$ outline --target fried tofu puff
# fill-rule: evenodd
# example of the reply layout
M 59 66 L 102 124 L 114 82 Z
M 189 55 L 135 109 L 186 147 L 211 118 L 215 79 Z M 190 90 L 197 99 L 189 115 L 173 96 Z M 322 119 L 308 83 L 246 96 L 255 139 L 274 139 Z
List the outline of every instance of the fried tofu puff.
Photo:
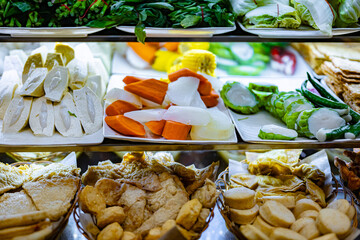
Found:
M 112 223 L 116 222 L 120 224 L 124 222 L 126 216 L 122 207 L 116 206 L 112 206 L 114 207 L 109 207 L 104 209 L 100 212 L 98 214 L 96 217 L 97 219 L 97 227 L 98 225 L 101 229 L 102 228 Z
M 87 185 L 83 188 L 79 195 L 79 204 L 81 209 L 86 213 L 90 213 L 96 215 L 102 211 L 106 208 L 106 205 L 105 200 L 103 196 L 97 189 L 92 186 Z
M 119 223 L 115 222 L 107 226 L 101 231 L 97 237 L 97 240 L 121 240 L 123 234 L 123 230 Z

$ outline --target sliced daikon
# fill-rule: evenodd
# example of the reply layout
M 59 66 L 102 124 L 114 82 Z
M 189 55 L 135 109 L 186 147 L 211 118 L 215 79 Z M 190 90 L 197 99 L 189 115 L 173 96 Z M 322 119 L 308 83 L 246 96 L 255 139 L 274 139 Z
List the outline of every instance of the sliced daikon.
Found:
M 41 98 L 35 98 L 33 102 L 30 114 L 29 123 L 30 127 L 34 134 L 34 135 L 43 136 L 51 136 L 54 134 L 55 122 L 54 108 L 52 102 L 48 100 L 44 97 L 39 97 Z
M 192 125 L 197 126 L 199 125 L 204 126 L 208 124 L 210 122 L 211 118 L 210 113 L 206 110 L 201 108 L 186 106 L 171 106 L 166 112 L 163 117 L 164 120 L 169 120 L 182 123 L 188 125 Z
M 234 133 L 234 126 L 231 121 L 231 120 L 226 114 L 222 112 L 216 107 L 207 109 L 207 111 L 210 115 L 211 120 L 207 125 L 203 126 L 193 126 L 191 130 L 190 135 L 192 140 L 224 140 L 228 139 L 232 137 Z
M 102 81 L 102 79 L 100 75 L 95 75 L 88 77 L 88 79 L 86 85 L 88 87 L 96 94 L 98 98 L 102 100 L 106 90 L 106 86 L 104 81 Z
M 194 96 L 195 92 L 197 92 L 198 87 L 200 82 L 198 78 L 190 77 L 182 77 L 177 80 L 168 84 L 168 88 L 167 93 L 168 96 L 170 101 L 175 104 L 181 106 L 189 106 Z
M 73 90 L 79 89 L 85 86 L 88 75 L 88 65 L 86 61 L 81 60 L 77 58 L 74 58 L 73 60 L 68 63 L 67 68 L 69 69 L 70 77 L 69 87 Z
M 15 81 L 0 81 L 0 119 L 3 119 L 6 111 L 11 101 L 15 94 L 15 92 L 18 86 L 18 83 Z M 13 70 L 13 73 L 18 79 L 19 80 L 20 80 L 15 70 Z M 4 73 L 3 78 L 7 75 L 10 75 L 7 73 L 12 72 L 12 71 L 8 71 Z
M 32 97 L 27 97 L 15 96 L 12 100 L 7 109 L 3 120 L 3 132 L 8 133 L 14 133 L 18 132 L 24 128 L 28 123 L 31 108 L 33 99 Z
M 138 69 L 143 69 L 150 68 L 150 64 L 144 60 L 139 56 L 137 55 L 133 49 L 129 47 L 126 51 L 126 59 L 129 63 L 132 66 Z
M 67 68 L 65 67 L 57 66 L 59 67 L 54 67 L 47 75 L 45 79 L 44 84 L 45 97 L 50 100 L 55 102 L 59 102 L 62 98 L 65 93 L 67 92 L 69 79 L 69 73 Z
M 94 92 L 88 87 L 84 87 L 81 89 L 73 91 L 74 99 L 78 116 L 79 119 L 85 131 L 85 133 L 90 134 L 97 132 L 102 126 L 103 110 L 101 102 Z
M 167 110 L 165 109 L 146 109 L 144 110 L 140 110 L 128 112 L 123 115 L 125 116 L 139 122 L 159 121 L 162 120 L 164 115 Z
M 141 97 L 140 97 L 142 104 L 144 107 L 145 108 L 159 108 L 162 106 L 159 104 L 154 102 Z
M 25 96 L 27 96 L 40 97 L 44 95 L 44 81 L 46 76 L 48 72 L 47 68 L 35 68 L 29 75 L 24 84 L 21 88 L 20 91 L 20 95 Z
M 190 104 L 190 106 L 197 107 L 205 109 L 207 108 L 205 104 L 201 98 L 201 97 L 198 91 L 196 91 L 193 96 L 193 98 Z
M 142 108 L 142 103 L 140 97 L 136 95 L 119 88 L 112 88 L 112 89 L 108 91 L 104 98 L 106 100 L 106 104 L 105 107 L 113 102 L 117 100 L 120 100 L 128 102 L 140 109 Z
M 89 72 L 88 77 L 96 75 L 100 75 L 101 76 L 101 80 L 103 81 L 105 85 L 107 85 L 109 81 L 109 75 L 106 68 L 103 63 L 101 59 L 97 58 L 94 58 L 88 61 L 88 70 Z
M 84 134 L 83 133 L 80 121 L 77 115 L 76 107 L 75 106 L 72 95 L 71 94 L 67 92 L 60 102 L 58 103 L 54 103 L 55 122 L 55 126 L 58 132 L 62 135 L 66 137 L 80 137 Z
M 21 78 L 24 65 L 19 57 L 20 56 L 15 55 L 11 56 L 11 55 L 9 56 L 5 56 L 4 61 L 4 72 L 12 70 L 16 70 L 16 73 L 17 71 L 19 78 L 20 76 Z

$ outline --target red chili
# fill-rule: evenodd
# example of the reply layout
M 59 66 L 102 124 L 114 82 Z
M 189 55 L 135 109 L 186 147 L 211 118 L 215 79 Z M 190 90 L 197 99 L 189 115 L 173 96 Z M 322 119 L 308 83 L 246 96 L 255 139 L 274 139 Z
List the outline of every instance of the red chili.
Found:
M 204 20 L 204 14 L 203 7 L 201 6 L 202 20 L 203 22 Z
M 69 11 L 71 11 L 71 9 L 65 4 L 60 5 L 63 6 Z
M 91 7 L 98 1 L 96 0 L 87 8 L 87 9 L 84 14 L 84 15 L 79 18 L 82 19 L 86 16 L 86 15 Z

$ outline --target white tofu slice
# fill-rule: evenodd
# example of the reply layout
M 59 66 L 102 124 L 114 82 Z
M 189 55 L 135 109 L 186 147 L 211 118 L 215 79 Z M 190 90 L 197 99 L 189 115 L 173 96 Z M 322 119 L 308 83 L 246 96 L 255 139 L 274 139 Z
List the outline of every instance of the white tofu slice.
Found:
M 7 109 L 3 120 L 3 132 L 6 133 L 16 133 L 23 129 L 28 123 L 31 108 L 33 99 L 32 97 L 27 97 L 15 96 L 12 100 Z
M 85 131 L 85 133 L 90 134 L 94 133 L 99 130 L 102 126 L 103 110 L 101 102 L 93 91 L 87 87 L 77 90 L 73 90 L 74 99 L 78 116 Z
M 69 69 L 70 77 L 69 87 L 73 90 L 79 89 L 85 86 L 87 80 L 88 74 L 88 66 L 87 62 L 76 58 L 75 58 L 67 64 L 67 68 Z
M 5 56 L 4 61 L 4 72 L 12 70 L 16 70 L 17 73 L 20 78 L 22 76 L 23 66 L 24 65 L 19 57 L 20 56 L 15 55 L 11 56 L 11 55 L 9 56 Z
M 105 83 L 102 79 L 100 75 L 89 76 L 86 85 L 88 87 L 95 93 L 101 101 L 105 93 L 106 87 Z
M 19 85 L 20 79 L 17 74 L 15 70 L 11 70 L 13 71 L 8 71 L 3 73 L 2 79 L 0 82 L 0 119 L 3 119 L 6 111 L 13 97 L 15 96 L 15 92 Z
M 10 50 L 9 54 L 11 55 L 9 56 L 18 56 L 20 58 L 22 65 L 24 65 L 27 59 L 27 56 L 25 52 L 23 51 L 25 50 L 19 49 L 13 49 L 15 50 Z
M 49 71 L 45 79 L 44 84 L 45 97 L 50 100 L 56 102 L 60 102 L 63 96 L 67 91 L 68 90 L 69 76 L 69 72 L 67 67 L 56 66 L 58 67 L 54 67 L 51 71 Z
M 48 72 L 47 68 L 35 68 L 29 75 L 24 84 L 21 88 L 19 94 L 23 96 L 27 96 L 40 97 L 44 95 L 44 81 L 46 76 Z
M 102 60 L 98 58 L 94 58 L 88 62 L 88 67 L 89 73 L 88 75 L 89 77 L 95 75 L 100 75 L 106 86 L 108 84 L 109 80 L 109 75 L 107 70 Z
M 81 137 L 83 134 L 80 121 L 77 115 L 77 113 L 74 101 L 72 96 L 70 93 L 66 93 L 62 100 L 58 103 L 54 103 L 54 107 L 55 123 L 56 130 L 62 135 L 66 137 Z
M 34 135 L 41 136 L 51 136 L 54 134 L 55 122 L 54 108 L 52 102 L 48 100 L 44 97 L 40 97 L 42 98 L 38 98 L 34 99 L 31 110 L 29 119 L 29 123 L 30 127 L 34 134 Z

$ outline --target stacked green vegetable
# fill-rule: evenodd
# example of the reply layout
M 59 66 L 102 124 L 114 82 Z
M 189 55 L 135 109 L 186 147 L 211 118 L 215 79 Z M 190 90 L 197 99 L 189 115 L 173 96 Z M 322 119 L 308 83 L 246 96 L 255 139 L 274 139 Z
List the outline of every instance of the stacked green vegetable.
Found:
M 201 27 L 225 27 L 234 25 L 234 17 L 230 9 L 229 2 L 225 0 L 159 0 L 155 1 L 143 0 L 36 0 L 0 0 L 0 26 L 13 27 L 61 27 L 75 26 L 104 27 L 109 28 L 120 25 L 136 26 L 136 35 L 140 41 L 144 41 L 145 36 L 144 27 L 157 27 L 162 28 L 169 27 L 178 28 Z
M 324 33 L 330 35 L 332 34 L 332 27 L 356 27 L 360 17 L 360 1 L 356 0 L 272 0 L 230 0 L 234 12 L 240 19 L 246 27 L 265 28 L 274 28 L 278 27 L 293 28 L 298 28 L 301 24 L 309 26 L 315 29 L 318 29 Z
M 45 1 L 31 0 L 0 0 L 0 26 L 11 27 L 52 27 L 83 26 L 93 20 L 98 19 L 109 13 L 109 7 L 115 2 L 112 0 L 50 0 Z
M 342 138 L 355 139 L 360 133 L 360 114 L 350 109 L 348 105 L 340 102 L 329 93 L 317 82 L 308 75 L 308 80 L 304 81 L 301 88 L 297 92 L 293 91 L 287 92 L 279 92 L 276 86 L 263 84 L 252 83 L 247 87 L 237 82 L 225 84 L 221 92 L 221 96 L 227 106 L 236 112 L 244 114 L 252 114 L 257 112 L 263 108 L 277 118 L 281 119 L 286 125 L 288 129 L 295 130 L 299 136 L 310 138 L 316 138 L 320 141 L 332 140 Z M 258 136 L 264 139 L 270 139 L 285 140 L 294 139 L 295 133 L 273 125 L 263 126 Z M 314 87 L 320 94 L 319 95 L 309 90 L 306 86 L 310 81 Z

